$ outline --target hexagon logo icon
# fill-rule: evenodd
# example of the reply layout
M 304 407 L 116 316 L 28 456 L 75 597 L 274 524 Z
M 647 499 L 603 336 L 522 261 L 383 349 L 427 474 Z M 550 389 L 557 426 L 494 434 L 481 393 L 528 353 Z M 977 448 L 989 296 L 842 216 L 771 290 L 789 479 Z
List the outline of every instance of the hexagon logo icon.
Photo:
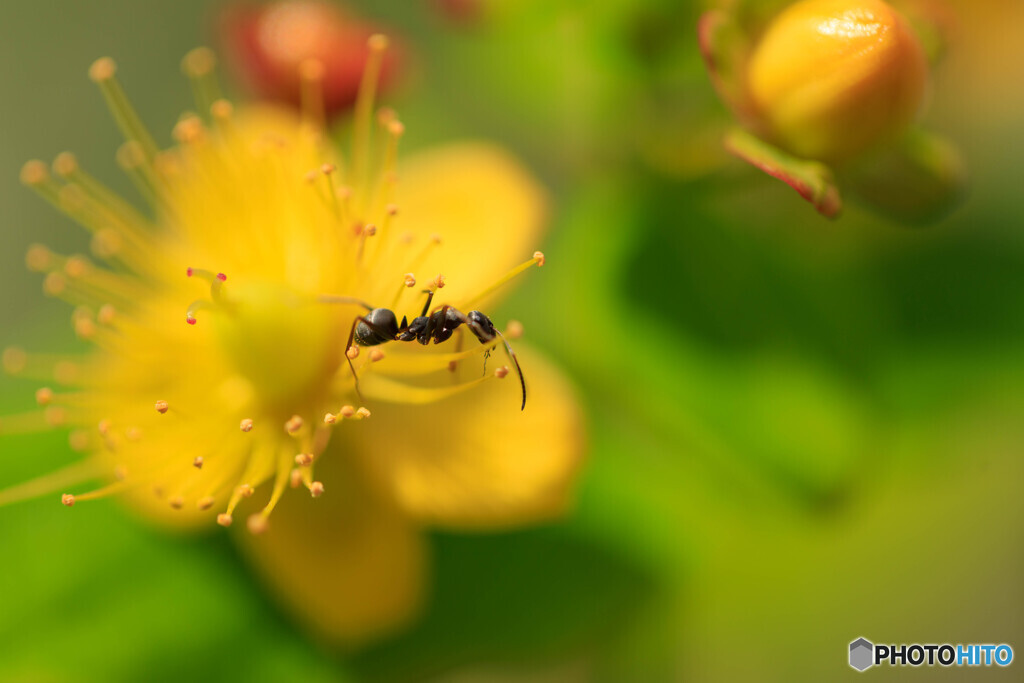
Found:
M 851 667 L 862 672 L 873 665 L 873 644 L 862 637 L 850 643 L 849 649 L 849 663 Z

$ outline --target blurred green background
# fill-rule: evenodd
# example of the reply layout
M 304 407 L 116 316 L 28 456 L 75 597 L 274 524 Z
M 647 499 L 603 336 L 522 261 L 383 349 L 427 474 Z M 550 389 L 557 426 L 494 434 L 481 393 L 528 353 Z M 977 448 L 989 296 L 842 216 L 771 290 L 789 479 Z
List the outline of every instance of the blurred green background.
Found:
M 936 71 L 926 124 L 959 145 L 971 170 L 971 194 L 951 217 L 927 229 L 910 229 L 849 205 L 842 219 L 828 223 L 786 187 L 718 151 L 716 141 L 728 117 L 715 98 L 697 53 L 694 27 L 702 5 L 668 0 L 497 0 L 485 21 L 453 23 L 426 0 L 349 2 L 408 41 L 411 69 L 389 99 L 407 124 L 407 149 L 471 136 L 496 140 L 516 151 L 552 191 L 556 205 L 545 246 L 551 266 L 525 280 L 497 314 L 523 319 L 530 339 L 559 360 L 579 384 L 589 418 L 591 451 L 573 514 L 562 523 L 500 535 L 434 535 L 434 594 L 423 621 L 400 636 L 348 654 L 317 646 L 273 607 L 222 534 L 181 538 L 149 529 L 109 501 L 79 507 L 71 517 L 50 498 L 0 509 L 0 681 L 258 680 L 355 681 L 818 681 L 859 675 L 847 666 L 847 645 L 858 636 L 885 643 L 1009 643 L 1024 655 L 1024 418 L 1024 204 L 1019 169 L 1024 153 L 1024 6 L 1017 0 L 949 3 L 950 50 Z M 206 1 L 1 3 L 0 202 L 0 343 L 49 350 L 76 349 L 65 304 L 44 297 L 22 258 L 32 241 L 84 252 L 86 236 L 17 182 L 21 163 L 72 149 L 97 176 L 128 193 L 112 155 L 120 139 L 86 70 L 96 56 L 113 55 L 134 104 L 162 141 L 191 98 L 178 64 L 188 48 L 217 42 L 211 28 L 220 5 Z M 62 433 L 1 439 L 0 485 L 9 485 L 72 460 Z M 30 408 L 36 384 L 3 377 L 0 414 Z M 1009 670 L 929 671 L 944 680 L 1013 679 L 1019 661 Z M 882 668 L 863 675 L 893 678 L 906 673 Z

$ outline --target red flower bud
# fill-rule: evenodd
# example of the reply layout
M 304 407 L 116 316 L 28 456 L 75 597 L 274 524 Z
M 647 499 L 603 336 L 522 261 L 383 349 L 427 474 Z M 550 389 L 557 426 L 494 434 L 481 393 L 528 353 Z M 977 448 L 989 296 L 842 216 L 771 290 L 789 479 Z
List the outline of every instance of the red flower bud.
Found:
M 326 114 L 332 117 L 354 104 L 369 51 L 366 40 L 381 29 L 355 16 L 338 4 L 312 0 L 287 0 L 264 5 L 236 5 L 226 10 L 222 17 L 220 31 L 227 58 L 248 87 L 263 97 L 300 106 L 300 65 L 307 59 L 317 59 L 323 66 L 323 91 Z M 385 55 L 380 80 L 381 87 L 386 87 L 397 71 L 400 51 L 392 38 L 391 47 Z

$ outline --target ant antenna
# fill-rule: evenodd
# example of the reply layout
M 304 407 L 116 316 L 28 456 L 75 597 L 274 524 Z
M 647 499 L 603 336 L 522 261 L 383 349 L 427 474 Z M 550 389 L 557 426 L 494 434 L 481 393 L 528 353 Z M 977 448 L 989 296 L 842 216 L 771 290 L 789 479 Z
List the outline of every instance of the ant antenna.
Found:
M 519 364 L 518 358 L 506 338 L 499 330 L 495 329 L 495 331 L 502 341 L 508 354 L 512 360 L 515 366 L 518 377 L 520 381 L 522 396 L 521 411 L 525 410 L 526 396 L 526 389 L 525 380 Z

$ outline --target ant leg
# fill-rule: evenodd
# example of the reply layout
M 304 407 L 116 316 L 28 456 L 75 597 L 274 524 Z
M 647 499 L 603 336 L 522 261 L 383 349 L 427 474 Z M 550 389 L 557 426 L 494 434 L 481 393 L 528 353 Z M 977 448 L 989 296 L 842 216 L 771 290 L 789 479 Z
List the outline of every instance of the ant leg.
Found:
M 421 313 L 421 317 L 426 317 L 434 295 L 434 290 L 423 290 L 423 292 L 428 294 L 425 304 Z
M 359 387 L 359 379 L 351 358 L 348 353 L 349 349 L 354 347 L 354 335 L 356 328 L 360 322 L 364 323 L 374 333 L 383 338 L 387 338 L 393 336 L 388 331 L 381 328 L 362 316 L 357 316 L 353 321 L 345 348 L 345 355 L 354 379 L 355 390 L 360 402 L 364 402 Z
M 456 336 L 455 347 L 455 352 L 456 354 L 462 351 L 462 349 L 464 338 L 464 330 L 460 327 L 455 332 Z M 449 362 L 448 370 L 454 374 L 457 370 L 458 363 L 457 359 Z
M 525 410 L 526 396 L 526 389 L 525 380 L 517 357 L 508 341 L 499 330 L 494 329 L 494 333 L 500 337 L 508 355 L 514 364 L 521 386 L 522 399 L 521 410 Z M 446 308 L 452 313 L 468 327 L 470 328 L 482 343 L 488 343 L 493 340 L 493 336 L 485 342 L 484 338 L 490 334 L 482 328 L 479 323 L 470 320 L 468 316 L 457 310 L 451 307 Z M 486 360 L 489 355 L 490 351 L 485 352 L 485 375 L 486 373 Z
M 360 403 L 365 403 L 361 394 L 359 387 L 359 379 L 351 358 L 348 353 L 349 349 L 353 347 L 354 335 L 356 327 L 360 321 L 366 322 L 362 316 L 357 316 L 353 321 L 345 348 L 345 355 L 354 379 L 354 388 Z

